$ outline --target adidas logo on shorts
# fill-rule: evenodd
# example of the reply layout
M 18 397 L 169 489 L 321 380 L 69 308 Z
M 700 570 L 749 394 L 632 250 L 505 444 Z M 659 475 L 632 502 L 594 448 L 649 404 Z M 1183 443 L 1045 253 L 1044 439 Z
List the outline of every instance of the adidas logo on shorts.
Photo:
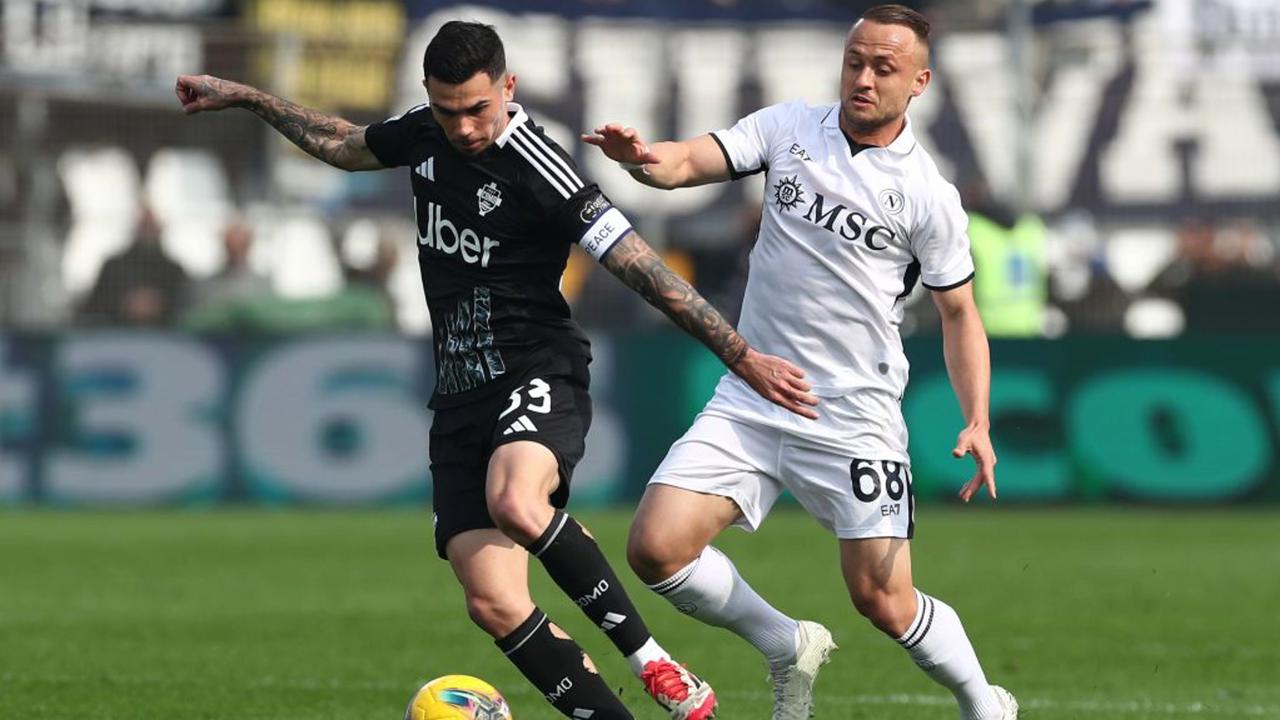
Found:
M 503 436 L 519 432 L 536 432 L 538 429 L 532 422 L 527 415 L 521 415 L 508 427 L 503 432 Z

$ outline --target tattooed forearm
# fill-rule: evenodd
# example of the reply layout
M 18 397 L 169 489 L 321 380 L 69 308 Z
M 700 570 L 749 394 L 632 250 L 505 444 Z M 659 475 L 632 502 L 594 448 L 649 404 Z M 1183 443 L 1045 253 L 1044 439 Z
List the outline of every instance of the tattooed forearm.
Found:
M 336 167 L 351 170 L 372 168 L 377 166 L 362 155 L 369 155 L 363 143 L 362 128 L 340 118 L 324 114 L 271 95 L 253 87 L 211 76 L 201 76 L 196 78 L 182 78 L 188 85 L 180 88 L 180 97 L 186 96 L 184 103 L 191 103 L 199 109 L 218 109 L 226 107 L 242 107 L 255 113 L 305 152 Z
M 631 232 L 614 246 L 604 258 L 603 263 L 611 272 L 644 297 L 649 303 L 663 312 L 679 326 L 710 349 L 728 366 L 732 366 L 747 353 L 748 344 L 713 306 L 683 279 L 673 272 L 637 233 Z
M 265 93 L 255 93 L 254 102 L 246 106 L 262 118 L 298 147 L 314 157 L 336 167 L 348 169 L 345 137 L 361 128 L 345 120 L 303 107 L 291 102 Z

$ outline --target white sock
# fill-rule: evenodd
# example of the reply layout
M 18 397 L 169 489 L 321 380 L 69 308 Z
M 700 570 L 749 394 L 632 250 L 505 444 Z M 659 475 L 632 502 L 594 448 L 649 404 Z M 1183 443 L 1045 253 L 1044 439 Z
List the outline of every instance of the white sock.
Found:
M 997 720 L 1001 717 L 1002 709 L 986 678 L 958 616 L 950 606 L 916 590 L 917 611 L 910 628 L 897 642 L 904 647 L 917 665 L 931 678 L 951 691 L 959 703 L 964 720 Z
M 729 629 L 758 649 L 773 666 L 795 663 L 799 624 L 764 601 L 738 573 L 730 559 L 713 547 L 707 546 L 697 559 L 671 577 L 649 587 L 672 603 L 680 611 L 708 624 Z
M 644 668 L 649 662 L 666 659 L 671 660 L 670 656 L 651 636 L 642 647 L 634 653 L 626 657 L 632 671 L 637 677 L 641 676 Z

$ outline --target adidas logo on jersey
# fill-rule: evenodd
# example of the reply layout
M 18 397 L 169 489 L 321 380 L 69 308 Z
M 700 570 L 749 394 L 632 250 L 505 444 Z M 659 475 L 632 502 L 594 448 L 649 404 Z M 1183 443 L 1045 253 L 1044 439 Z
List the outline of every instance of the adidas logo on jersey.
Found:
M 429 181 L 435 182 L 434 171 L 434 157 L 429 157 L 426 161 L 418 165 L 415 169 L 415 173 Z
M 419 245 L 437 250 L 446 255 L 457 255 L 468 264 L 478 264 L 482 267 L 488 268 L 492 251 L 500 246 L 500 242 L 486 236 L 482 237 L 471 228 L 461 228 L 452 221 L 445 218 L 442 213 L 442 206 L 432 202 L 428 202 L 424 234 L 422 218 L 418 216 L 418 205 L 415 197 L 415 219 L 417 220 Z
M 509 426 L 503 432 L 503 436 L 519 432 L 536 432 L 537 428 L 527 415 L 521 415 Z

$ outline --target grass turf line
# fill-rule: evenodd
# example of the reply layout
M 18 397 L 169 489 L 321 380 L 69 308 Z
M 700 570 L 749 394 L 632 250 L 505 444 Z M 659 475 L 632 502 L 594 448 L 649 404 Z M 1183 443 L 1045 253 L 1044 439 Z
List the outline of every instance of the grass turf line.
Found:
M 428 513 L 404 512 L 218 511 L 203 512 L 86 513 L 37 511 L 0 513 L 0 718 L 19 720 L 136 720 L 174 717 L 237 720 L 398 719 L 417 684 L 453 671 L 481 676 L 505 691 L 519 720 L 559 718 L 466 619 L 459 590 L 446 563 L 434 558 Z M 1077 718 L 1280 718 L 1274 609 L 1280 606 L 1280 520 L 1274 513 L 1209 511 L 925 509 L 920 512 L 914 557 L 918 585 L 957 608 L 992 680 L 1014 689 L 1034 720 Z M 774 515 L 756 537 L 731 530 L 720 544 L 761 592 L 790 614 L 827 623 L 843 647 L 818 681 L 818 717 L 901 720 L 954 718 L 950 698 L 914 668 L 905 654 L 854 614 L 839 579 L 835 543 L 805 515 L 785 510 Z M 659 641 L 719 689 L 722 719 L 767 718 L 771 701 L 762 662 L 742 640 L 683 617 L 633 579 L 621 558 L 629 511 L 579 514 L 604 545 Z M 662 719 L 602 634 L 534 566 L 534 599 L 585 646 L 640 720 Z

